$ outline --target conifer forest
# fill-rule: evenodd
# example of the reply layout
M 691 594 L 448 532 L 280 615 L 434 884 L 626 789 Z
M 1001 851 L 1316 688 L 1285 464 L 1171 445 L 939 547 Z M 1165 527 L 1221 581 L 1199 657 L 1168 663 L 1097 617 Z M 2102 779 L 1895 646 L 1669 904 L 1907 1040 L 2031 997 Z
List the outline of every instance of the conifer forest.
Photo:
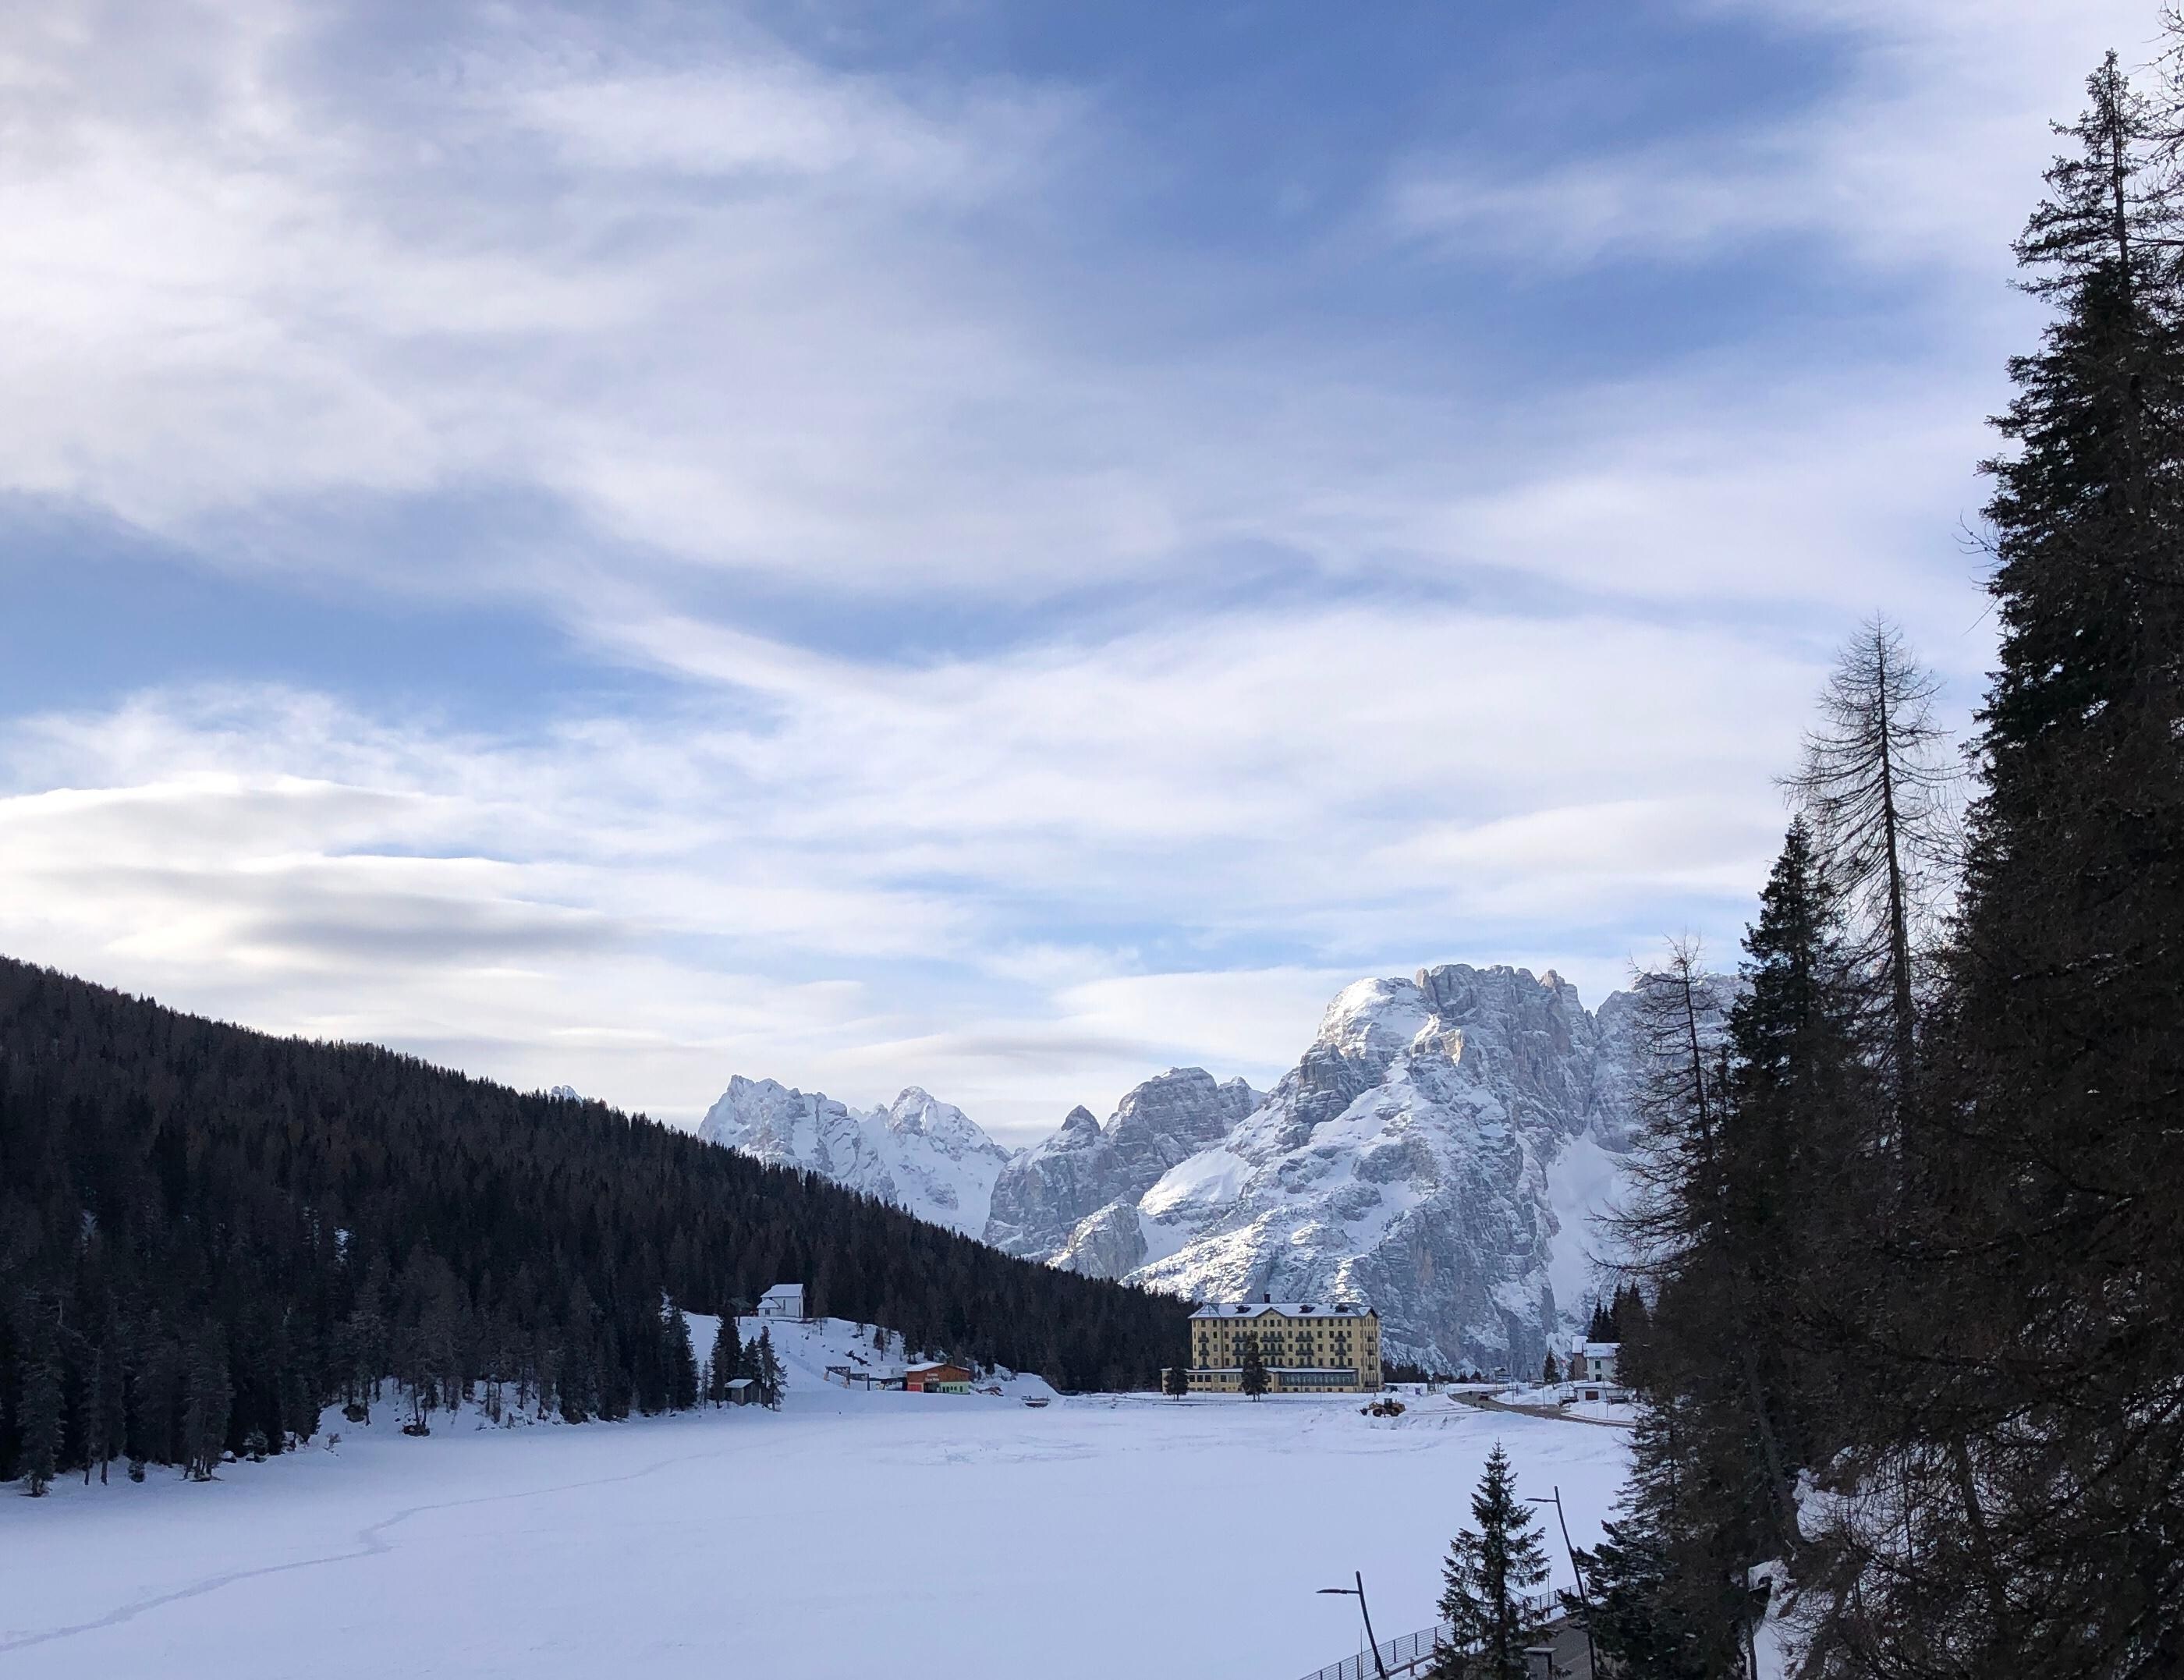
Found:
M 2184 1672 L 2184 110 L 2176 82 L 2136 87 L 2113 56 L 2096 70 L 2016 250 L 2025 286 L 2049 312 L 2041 341 L 2013 360 L 1984 515 L 2001 660 L 1961 754 L 1933 724 L 1933 684 L 1894 627 L 1875 620 L 1847 648 L 1786 791 L 1793 814 L 1738 960 L 1718 973 L 1688 944 L 1641 976 L 1648 1061 L 1639 1186 L 1619 1220 L 1639 1293 L 1619 1298 L 1624 1377 L 1641 1390 L 1632 1489 L 1589 1566 L 1602 1661 L 1649 1680 L 1742 1675 L 1767 1601 L 1798 1631 L 1809 1676 L 2138 1677 Z
M 803 1281 L 811 1311 L 885 1325 L 967 1363 L 1039 1370 L 1080 1388 L 1149 1387 L 1184 1343 L 1186 1304 L 1018 1260 L 811 1176 L 779 1171 L 604 1105 L 525 1095 L 375 1048 L 284 1040 L 189 1017 L 57 974 L 0 962 L 0 1481 L 109 1472 L 115 1461 L 179 1465 L 205 1474 L 227 1453 L 270 1454 L 313 1436 L 324 1405 L 398 1405 L 426 1429 L 434 1410 L 465 1400 L 583 1421 L 695 1403 L 685 1311 L 745 1310 L 772 1283 Z

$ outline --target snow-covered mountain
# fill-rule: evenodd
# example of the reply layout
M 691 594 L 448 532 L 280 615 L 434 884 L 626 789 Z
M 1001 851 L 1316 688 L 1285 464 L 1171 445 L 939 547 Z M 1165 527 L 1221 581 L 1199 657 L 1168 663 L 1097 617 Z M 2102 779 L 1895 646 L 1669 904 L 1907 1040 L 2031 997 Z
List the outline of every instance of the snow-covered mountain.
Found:
M 998 1185 L 987 1240 L 1026 1255 L 1203 1299 L 1365 1298 L 1379 1307 L 1388 1354 L 1446 1369 L 1474 1365 L 1529 1369 L 1591 1287 L 1590 1221 L 1613 1198 L 1631 1143 L 1635 1060 L 1630 995 L 1615 993 L 1595 1016 L 1557 975 L 1456 965 L 1350 985 L 1334 999 L 1298 1065 L 1244 1114 L 1206 1102 L 1206 1076 L 1187 1138 L 1206 1141 L 1144 1184 L 1117 1170 L 1112 1138 L 1078 1109 L 1054 1138 L 1012 1160 Z
M 770 1161 L 818 1171 L 1018 1255 L 1207 1300 L 1368 1299 L 1381 1311 L 1387 1355 L 1438 1367 L 1536 1368 L 1548 1340 L 1587 1305 L 1599 1236 L 1590 1227 L 1618 1188 L 1635 1132 L 1635 1000 L 1618 992 L 1592 1014 L 1556 973 L 1449 965 L 1403 978 L 1360 980 L 1336 995 L 1297 1065 L 1266 1093 L 1196 1068 L 1173 1069 L 1128 1092 L 1105 1124 L 1078 1106 L 1050 1138 L 1009 1156 L 960 1111 L 912 1088 L 888 1109 L 861 1114 L 824 1096 L 738 1077 L 705 1120 L 700 1134 Z
M 754 1081 L 738 1075 L 699 1123 L 699 1136 L 772 1164 L 811 1171 L 902 1208 L 917 1216 L 978 1238 L 986 1227 L 994 1182 L 1010 1156 L 960 1110 L 915 1087 L 905 1088 L 887 1107 L 861 1112 L 821 1093 L 802 1093 L 769 1079 Z
M 1336 996 L 1299 1064 L 1221 1145 L 1174 1167 L 1142 1196 L 1136 1210 L 1142 1257 L 1124 1276 L 1200 1299 L 1365 1299 L 1379 1308 L 1388 1355 L 1439 1366 L 1535 1366 L 1585 1277 L 1580 1203 L 1597 1171 L 1604 1138 L 1623 1142 L 1626 1082 L 1618 1069 L 1601 1078 L 1598 1027 L 1568 985 L 1554 974 L 1449 965 L 1404 979 L 1359 981 Z

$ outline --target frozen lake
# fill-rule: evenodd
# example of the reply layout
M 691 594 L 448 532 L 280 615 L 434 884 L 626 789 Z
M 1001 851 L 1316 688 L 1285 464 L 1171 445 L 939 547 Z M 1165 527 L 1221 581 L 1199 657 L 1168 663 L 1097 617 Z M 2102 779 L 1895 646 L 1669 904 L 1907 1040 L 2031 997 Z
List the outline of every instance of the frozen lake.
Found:
M 1354 1398 L 1167 1401 L 1153 1397 L 1068 1399 L 1035 1410 L 1012 1399 L 845 1393 L 817 1380 L 824 1343 L 786 1337 L 793 1390 L 782 1414 L 739 1410 L 604 1425 L 479 1432 L 468 1414 L 417 1441 L 375 1429 L 192 1487 L 160 1471 L 143 1486 L 59 1484 L 46 1500 L 0 1496 L 0 1671 L 14 1677 L 437 1675 L 583 1680 L 654 1672 L 716 1676 L 1112 1677 L 1134 1671 L 1288 1680 L 1358 1648 L 1354 1601 L 1313 1595 L 1362 1570 L 1383 1638 L 1430 1624 L 1442 1558 L 1494 1439 L 1507 1444 L 1526 1494 L 1560 1483 L 1580 1545 L 1596 1538 L 1625 1460 L 1623 1432 L 1574 1422 L 1485 1414 L 1431 1396 L 1393 1421 L 1363 1418 Z

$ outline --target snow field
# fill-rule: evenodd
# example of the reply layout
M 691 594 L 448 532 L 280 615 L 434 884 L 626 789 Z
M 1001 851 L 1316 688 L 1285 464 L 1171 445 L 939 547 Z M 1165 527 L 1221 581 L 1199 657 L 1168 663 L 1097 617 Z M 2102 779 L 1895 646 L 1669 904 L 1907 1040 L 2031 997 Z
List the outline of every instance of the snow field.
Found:
M 1290 1680 L 1358 1648 L 1354 1602 L 1313 1594 L 1362 1569 L 1382 1638 L 1430 1624 L 1440 1561 L 1494 1440 L 1507 1445 L 1525 1494 L 1560 1484 L 1577 1543 L 1593 1540 L 1624 1471 L 1624 1432 L 1409 1397 L 1401 1419 L 1367 1420 L 1353 1398 L 1066 1397 L 1032 1410 L 1017 1396 L 1048 1391 L 1028 1377 L 1005 1399 L 843 1391 L 819 1379 L 854 1343 L 846 1326 L 773 1327 L 792 1387 L 783 1413 L 743 1409 L 602 1425 L 479 1430 L 469 1412 L 415 1441 L 394 1433 L 391 1405 L 330 1452 L 316 1447 L 193 1487 L 162 1471 L 142 1486 L 63 1483 L 44 1501 L 0 1495 L 0 1673 L 38 1677 L 505 1676 L 541 1680 L 674 1672 L 723 1676 L 1108 1677 L 1133 1668 Z

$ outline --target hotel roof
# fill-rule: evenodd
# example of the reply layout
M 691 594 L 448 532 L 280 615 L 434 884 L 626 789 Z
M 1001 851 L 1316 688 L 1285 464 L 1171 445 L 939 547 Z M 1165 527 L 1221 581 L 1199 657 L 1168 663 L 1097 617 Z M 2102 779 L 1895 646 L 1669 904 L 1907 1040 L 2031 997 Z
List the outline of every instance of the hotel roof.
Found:
M 1245 1319 L 1275 1315 L 1289 1317 L 1316 1317 L 1362 1318 L 1376 1316 L 1369 1306 L 1362 1307 L 1352 1303 L 1261 1303 L 1210 1304 L 1199 1306 L 1191 1316 L 1193 1319 Z

